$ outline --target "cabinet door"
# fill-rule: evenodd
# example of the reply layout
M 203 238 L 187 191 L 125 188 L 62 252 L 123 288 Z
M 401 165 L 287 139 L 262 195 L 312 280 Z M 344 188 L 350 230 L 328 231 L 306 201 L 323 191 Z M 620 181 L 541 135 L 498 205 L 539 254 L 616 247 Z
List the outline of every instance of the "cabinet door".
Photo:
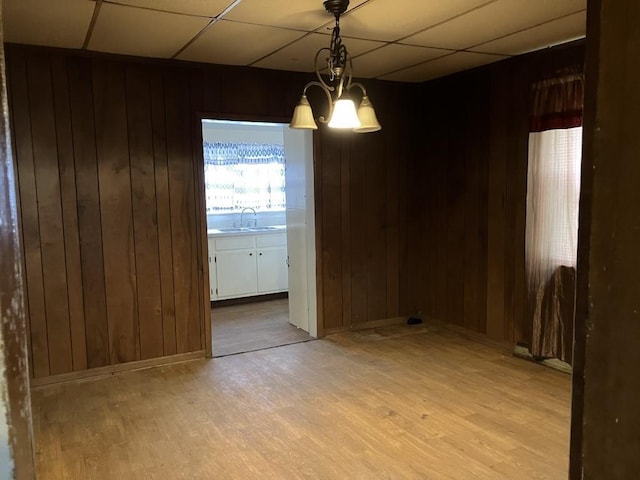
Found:
M 217 300 L 217 293 L 216 266 L 214 262 L 215 250 L 214 248 L 215 244 L 215 240 L 212 238 L 208 238 L 208 251 L 209 273 L 210 297 L 211 301 Z
M 258 293 L 264 293 L 286 291 L 288 287 L 287 254 L 287 250 L 286 246 L 281 246 L 277 247 L 266 247 L 258 249 Z
M 237 297 L 255 294 L 257 289 L 256 255 L 254 249 L 216 251 L 216 265 L 218 298 Z

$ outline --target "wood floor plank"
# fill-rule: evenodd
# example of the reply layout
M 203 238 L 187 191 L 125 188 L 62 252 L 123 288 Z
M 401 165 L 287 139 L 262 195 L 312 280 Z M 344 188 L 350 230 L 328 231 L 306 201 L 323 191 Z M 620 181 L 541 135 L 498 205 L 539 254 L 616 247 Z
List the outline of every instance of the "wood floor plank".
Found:
M 497 480 L 566 478 L 569 434 L 570 376 L 506 355 L 504 351 L 465 338 L 458 334 L 428 324 L 414 327 L 398 326 L 342 333 L 320 340 L 210 360 L 201 360 L 129 373 L 97 381 L 47 387 L 33 392 L 34 416 L 39 472 L 46 479 L 170 479 L 227 479 L 250 478 L 273 479 L 389 479 Z
M 211 318 L 213 335 L 213 355 L 217 357 L 291 344 L 312 339 L 307 333 L 289 323 L 288 299 L 277 299 L 273 300 L 212 308 Z

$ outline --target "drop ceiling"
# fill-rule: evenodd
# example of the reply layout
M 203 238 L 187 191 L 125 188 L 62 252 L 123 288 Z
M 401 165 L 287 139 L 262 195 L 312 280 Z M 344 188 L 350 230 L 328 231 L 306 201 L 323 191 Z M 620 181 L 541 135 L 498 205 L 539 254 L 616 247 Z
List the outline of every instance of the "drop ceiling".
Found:
M 120 54 L 296 71 L 314 71 L 313 58 L 318 49 L 329 45 L 333 17 L 324 10 L 321 0 L 3 0 L 4 41 Z M 360 77 L 412 82 L 419 82 L 584 37 L 586 18 L 586 0 L 351 0 L 349 8 L 341 20 L 342 38 L 353 58 L 355 74 Z

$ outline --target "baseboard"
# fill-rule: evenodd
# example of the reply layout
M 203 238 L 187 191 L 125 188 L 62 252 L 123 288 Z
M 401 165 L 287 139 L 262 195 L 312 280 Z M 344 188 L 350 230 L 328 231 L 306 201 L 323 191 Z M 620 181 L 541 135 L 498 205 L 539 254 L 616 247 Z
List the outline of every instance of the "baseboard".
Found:
M 506 354 L 511 354 L 513 351 L 513 344 L 510 342 L 492 339 L 485 334 L 474 331 L 459 325 L 454 324 L 431 317 L 426 317 L 419 315 L 416 316 L 423 319 L 426 326 L 433 328 L 438 328 L 455 333 L 467 339 L 502 351 Z
M 514 356 L 541 364 L 554 369 L 565 373 L 572 374 L 572 366 L 565 362 L 556 358 L 553 358 L 538 360 L 531 354 L 528 348 L 524 345 L 516 345 L 514 352 Z
M 328 329 L 324 329 L 322 332 L 322 336 L 323 336 L 351 331 L 369 329 L 402 324 L 406 324 L 408 317 L 404 316 L 400 317 L 395 317 L 384 319 L 363 322 L 346 326 L 336 327 Z
M 212 308 L 219 307 L 236 305 L 269 301 L 269 300 L 284 299 L 288 298 L 288 292 L 278 292 L 276 293 L 236 298 L 211 301 L 210 303 Z
M 30 385 L 32 390 L 36 390 L 48 386 L 65 383 L 71 383 L 108 377 L 118 374 L 172 364 L 198 359 L 205 359 L 205 350 L 148 359 L 101 367 L 38 378 L 31 378 Z

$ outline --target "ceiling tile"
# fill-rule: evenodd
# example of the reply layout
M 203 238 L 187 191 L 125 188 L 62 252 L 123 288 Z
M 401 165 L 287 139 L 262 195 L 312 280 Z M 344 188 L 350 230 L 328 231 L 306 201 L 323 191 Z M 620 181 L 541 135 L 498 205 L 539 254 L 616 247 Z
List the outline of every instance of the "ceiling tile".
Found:
M 420 82 L 444 76 L 460 71 L 495 62 L 505 58 L 504 56 L 466 52 L 458 52 L 450 55 L 426 62 L 418 66 L 412 67 L 390 74 L 378 77 L 385 80 L 412 82 Z
M 517 55 L 563 43 L 584 37 L 586 28 L 586 12 L 580 12 L 545 24 L 477 46 L 472 49 L 474 51 L 512 55 Z
M 358 57 L 353 60 L 353 66 L 354 74 L 359 77 L 370 78 L 376 77 L 402 68 L 415 65 L 422 62 L 448 54 L 451 51 L 447 50 L 392 44 L 390 44 L 379 49 L 370 52 Z
M 234 0 L 182 0 L 178 1 L 174 0 L 105 0 L 105 3 L 112 3 L 139 7 L 167 12 L 180 13 L 198 16 L 215 17 L 225 10 Z
M 283 27 L 309 31 L 317 29 L 333 21 L 333 17 L 324 8 L 321 0 L 298 0 L 294 1 L 288 0 L 243 0 L 223 18 L 232 20 L 264 25 Z M 352 9 L 366 0 L 351 0 L 348 8 Z
M 178 59 L 233 65 L 247 65 L 252 63 L 271 52 L 300 38 L 304 33 L 293 30 L 221 20 L 216 23 L 191 45 L 177 57 Z
M 112 4 L 103 4 L 99 14 L 88 46 L 90 50 L 148 57 L 165 58 L 171 57 L 202 29 L 209 23 L 209 19 L 154 11 Z
M 586 0 L 538 0 L 534 1 L 500 0 L 472 11 L 405 39 L 401 42 L 406 44 L 457 49 L 463 49 L 520 31 L 563 16 L 586 9 Z
M 467 11 L 496 0 L 449 0 L 445 1 L 379 0 L 373 0 L 356 9 L 350 9 L 341 20 L 342 33 L 351 36 L 359 38 L 386 41 L 394 41 L 400 39 Z
M 83 44 L 94 11 L 95 3 L 85 0 L 3 0 L 2 5 L 2 17 L 4 29 L 4 40 L 8 42 L 59 47 L 64 48 L 81 48 Z
M 314 56 L 319 49 L 325 47 L 329 47 L 331 38 L 328 34 L 312 33 L 261 60 L 253 65 L 257 67 L 295 71 L 310 72 L 314 71 Z M 384 45 L 382 42 L 377 42 L 343 37 L 343 42 L 352 56 L 356 56 Z

